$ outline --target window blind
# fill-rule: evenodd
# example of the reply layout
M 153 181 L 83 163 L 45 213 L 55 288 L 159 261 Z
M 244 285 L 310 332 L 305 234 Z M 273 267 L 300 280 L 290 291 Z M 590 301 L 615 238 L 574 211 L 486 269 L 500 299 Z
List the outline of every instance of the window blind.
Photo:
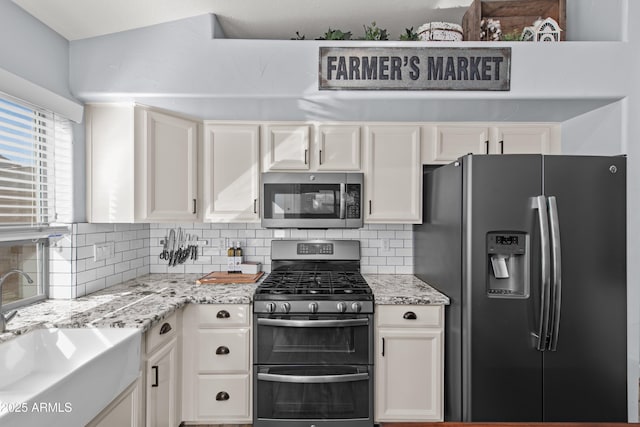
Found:
M 71 150 L 72 134 L 70 124 L 66 119 L 57 117 L 51 112 L 34 107 L 4 95 L 0 95 L 0 226 L 42 227 L 55 222 L 69 221 L 71 217 L 72 201 L 72 173 Z

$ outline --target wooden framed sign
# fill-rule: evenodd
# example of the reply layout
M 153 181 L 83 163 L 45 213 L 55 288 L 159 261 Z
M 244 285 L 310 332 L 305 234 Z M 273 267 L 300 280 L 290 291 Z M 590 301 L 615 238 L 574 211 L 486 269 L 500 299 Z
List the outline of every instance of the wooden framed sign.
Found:
M 319 90 L 446 90 L 469 91 L 510 91 L 511 48 L 453 47 L 393 47 L 389 48 L 373 47 L 320 47 L 319 76 Z

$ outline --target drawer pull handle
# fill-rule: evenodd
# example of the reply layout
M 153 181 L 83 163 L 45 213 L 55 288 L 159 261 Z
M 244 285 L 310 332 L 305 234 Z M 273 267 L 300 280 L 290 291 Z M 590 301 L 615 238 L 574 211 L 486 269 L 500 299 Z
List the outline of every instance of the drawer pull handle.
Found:
M 159 385 L 159 367 L 157 366 L 152 366 L 152 368 L 154 371 L 154 383 L 150 385 L 152 386 L 150 387 L 158 387 Z
M 230 317 L 230 315 L 228 311 L 224 310 L 220 310 L 217 314 L 216 317 L 219 319 L 225 319 Z
M 230 351 L 228 347 L 225 346 L 221 346 L 216 349 L 216 355 L 226 355 L 230 353 Z
M 229 400 L 230 397 L 228 393 L 223 391 L 216 393 L 216 401 L 225 401 Z
M 409 320 L 415 320 L 417 319 L 417 315 L 413 312 L 411 311 L 407 311 L 409 312 L 404 313 L 403 318 Z
M 168 323 L 164 323 L 161 327 L 159 334 L 162 335 L 163 335 L 171 331 L 172 329 L 171 325 Z

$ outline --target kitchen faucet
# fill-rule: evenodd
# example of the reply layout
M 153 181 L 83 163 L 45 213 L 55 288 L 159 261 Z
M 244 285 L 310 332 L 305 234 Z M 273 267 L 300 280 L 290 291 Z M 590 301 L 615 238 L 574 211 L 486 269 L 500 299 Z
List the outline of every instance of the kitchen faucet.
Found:
M 32 278 L 26 273 L 21 270 L 17 269 L 10 270 L 0 277 L 0 309 L 1 311 L 2 305 L 2 288 L 4 283 L 8 276 L 17 273 L 23 275 L 27 280 L 29 284 L 33 283 Z M 5 314 L 0 311 L 0 332 L 1 333 L 5 332 L 7 323 L 17 314 L 17 310 L 13 310 Z

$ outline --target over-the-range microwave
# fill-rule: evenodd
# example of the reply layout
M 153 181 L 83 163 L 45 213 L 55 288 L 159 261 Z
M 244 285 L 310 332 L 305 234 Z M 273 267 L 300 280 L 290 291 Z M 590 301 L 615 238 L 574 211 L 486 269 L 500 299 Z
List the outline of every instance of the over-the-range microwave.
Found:
M 363 224 L 363 173 L 307 173 L 285 172 L 268 172 L 262 174 L 261 200 L 262 200 L 261 225 L 266 228 L 361 228 Z

